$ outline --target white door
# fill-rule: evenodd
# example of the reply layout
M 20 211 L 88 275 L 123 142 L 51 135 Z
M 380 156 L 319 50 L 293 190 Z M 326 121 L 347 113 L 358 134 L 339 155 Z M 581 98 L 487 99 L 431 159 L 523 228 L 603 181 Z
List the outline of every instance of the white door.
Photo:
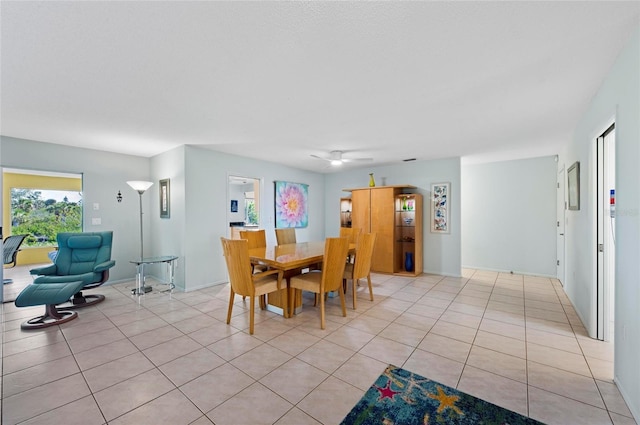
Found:
M 565 279 L 565 211 L 566 207 L 565 194 L 566 181 L 565 180 L 565 170 L 563 165 L 558 173 L 557 190 L 557 277 L 563 286 L 564 285 Z

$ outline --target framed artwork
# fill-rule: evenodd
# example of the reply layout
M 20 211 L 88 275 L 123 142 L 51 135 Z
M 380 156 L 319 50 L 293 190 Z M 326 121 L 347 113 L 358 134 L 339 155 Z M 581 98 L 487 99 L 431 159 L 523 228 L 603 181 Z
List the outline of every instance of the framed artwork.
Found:
M 577 160 L 575 163 L 568 168 L 567 176 L 568 184 L 568 210 L 580 210 L 580 164 Z
M 449 202 L 450 190 L 450 183 L 435 183 L 431 185 L 431 233 L 450 233 L 450 228 L 449 224 L 450 218 L 450 206 Z
M 304 184 L 281 181 L 274 181 L 275 228 L 306 228 L 308 225 L 308 185 Z
M 238 212 L 238 200 L 231 200 L 230 205 L 230 211 L 234 213 Z
M 160 218 L 170 218 L 170 179 L 164 179 L 159 181 L 160 201 Z

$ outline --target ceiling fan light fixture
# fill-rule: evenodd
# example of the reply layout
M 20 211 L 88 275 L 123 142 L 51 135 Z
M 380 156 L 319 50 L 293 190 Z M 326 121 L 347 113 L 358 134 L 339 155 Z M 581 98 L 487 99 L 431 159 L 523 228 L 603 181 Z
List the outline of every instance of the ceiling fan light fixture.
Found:
M 343 161 L 339 159 L 335 159 L 331 160 L 331 165 L 334 166 L 338 166 L 342 165 Z

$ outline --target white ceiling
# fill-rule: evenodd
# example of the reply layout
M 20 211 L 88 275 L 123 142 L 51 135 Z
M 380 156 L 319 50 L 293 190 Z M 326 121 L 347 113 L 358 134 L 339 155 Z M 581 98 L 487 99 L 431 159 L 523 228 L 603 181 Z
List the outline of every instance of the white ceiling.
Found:
M 579 119 L 640 19 L 640 2 L 183 2 L 83 2 L 20 2 L 1 1 L 1 134 L 8 136 L 150 157 L 183 144 L 201 145 L 216 150 L 327 173 L 327 162 L 309 157 L 335 150 L 345 150 L 345 157 L 373 157 L 375 162 L 344 165 L 351 167 L 397 163 L 405 158 L 432 159 L 460 156 L 470 160 L 515 158 L 556 154 L 568 142 Z

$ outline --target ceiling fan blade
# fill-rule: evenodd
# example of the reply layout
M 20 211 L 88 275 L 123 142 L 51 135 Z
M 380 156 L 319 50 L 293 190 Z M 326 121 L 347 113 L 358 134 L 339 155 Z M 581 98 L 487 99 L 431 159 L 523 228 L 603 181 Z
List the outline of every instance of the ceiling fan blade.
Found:
M 327 158 L 321 157 L 313 154 L 309 155 L 312 157 L 326 161 L 330 161 L 332 160 Z
M 343 158 L 342 161 L 345 162 L 368 162 L 373 161 L 373 158 Z

